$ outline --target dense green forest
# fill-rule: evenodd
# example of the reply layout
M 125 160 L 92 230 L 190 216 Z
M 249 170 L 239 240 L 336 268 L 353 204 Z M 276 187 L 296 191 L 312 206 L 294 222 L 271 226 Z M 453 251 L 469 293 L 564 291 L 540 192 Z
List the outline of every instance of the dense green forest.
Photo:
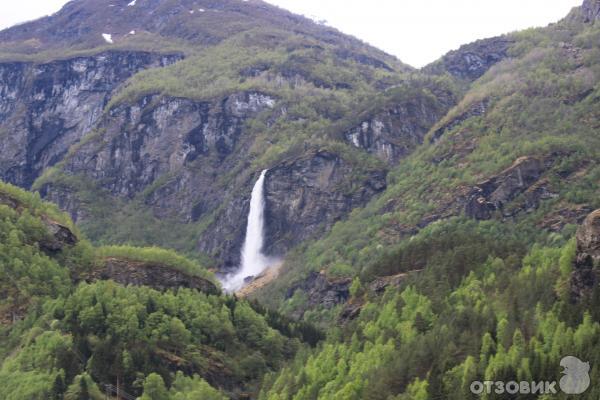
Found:
M 358 285 L 353 292 L 353 300 L 365 303 L 358 319 L 334 331 L 318 349 L 301 353 L 281 372 L 266 379 L 260 399 L 458 399 L 479 398 L 470 392 L 471 381 L 507 381 L 558 380 L 560 375 L 559 361 L 566 355 L 573 355 L 590 362 L 592 382 L 600 378 L 599 362 L 600 330 L 597 287 L 582 303 L 573 304 L 569 287 L 576 244 L 565 235 L 556 234 L 527 250 L 518 245 L 527 235 L 509 231 L 497 223 L 477 223 L 454 220 L 429 228 L 407 246 L 429 250 L 422 272 L 406 280 L 400 289 L 389 288 L 379 299 Z M 599 394 L 596 386 L 580 398 L 596 399 Z M 402 254 L 418 254 L 405 247 Z M 510 398 L 538 398 L 530 394 Z M 388 268 L 381 263 L 372 268 Z M 396 258 L 410 264 L 410 259 Z

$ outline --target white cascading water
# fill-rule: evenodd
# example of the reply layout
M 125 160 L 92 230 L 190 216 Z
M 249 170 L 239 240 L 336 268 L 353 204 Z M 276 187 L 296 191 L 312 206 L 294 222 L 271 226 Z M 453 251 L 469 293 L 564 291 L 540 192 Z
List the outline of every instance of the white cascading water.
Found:
M 225 290 L 232 292 L 241 288 L 244 284 L 245 277 L 256 276 L 263 272 L 269 265 L 270 259 L 262 253 L 264 237 L 264 210 L 265 206 L 264 193 L 264 181 L 267 170 L 263 170 L 252 191 L 246 231 L 245 241 L 242 248 L 240 269 L 234 275 L 227 277 L 223 285 Z

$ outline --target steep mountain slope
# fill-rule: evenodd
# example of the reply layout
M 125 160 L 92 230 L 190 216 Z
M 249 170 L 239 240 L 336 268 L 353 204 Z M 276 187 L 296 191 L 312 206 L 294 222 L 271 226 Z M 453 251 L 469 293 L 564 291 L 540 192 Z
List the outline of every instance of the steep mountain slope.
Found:
M 258 296 L 297 315 L 310 311 L 306 318 L 330 320 L 337 312 L 331 302 L 324 300 L 320 306 L 318 299 L 329 299 L 332 292 L 337 293 L 338 303 L 346 301 L 351 280 L 359 274 L 366 285 L 376 278 L 424 268 L 425 261 L 401 262 L 408 241 L 427 225 L 456 216 L 463 216 L 480 221 L 493 219 L 518 226 L 523 230 L 535 229 L 545 233 L 560 232 L 581 221 L 592 210 L 599 207 L 598 167 L 598 128 L 600 124 L 598 109 L 599 50 L 597 40 L 599 28 L 581 8 L 575 10 L 564 20 L 550 27 L 512 34 L 506 39 L 515 43 L 508 50 L 509 58 L 499 62 L 469 86 L 461 102 L 431 128 L 424 145 L 402 161 L 388 173 L 386 191 L 360 210 L 356 210 L 348 220 L 339 223 L 321 240 L 300 247 L 287 259 L 277 281 Z M 323 289 L 313 292 L 306 284 Z M 312 295 L 310 301 L 304 296 L 307 291 Z
M 40 65 L 27 62 L 8 63 L 0 65 L 0 78 L 2 82 L 2 92 L 0 111 L 3 141 L 1 146 L 3 178 L 7 181 L 29 187 L 45 168 L 55 164 L 62 158 L 72 144 L 78 141 L 94 127 L 113 91 L 131 76 L 143 69 L 169 65 L 182 57 L 175 55 L 166 56 L 142 52 L 119 53 L 115 52 L 106 52 L 95 56 L 52 62 Z
M 2 44 L 18 50 L 6 50 L 6 62 L 0 64 L 1 121 L 0 132 L 8 138 L 0 154 L 0 174 L 5 181 L 37 190 L 67 210 L 93 240 L 105 243 L 131 242 L 142 245 L 159 244 L 194 254 L 201 252 L 213 259 L 214 265 L 222 271 L 237 268 L 252 184 L 261 170 L 268 167 L 267 181 L 269 253 L 280 256 L 305 239 L 318 237 L 357 206 L 361 206 L 386 188 L 385 177 L 389 167 L 413 151 L 422 141 L 427 130 L 457 102 L 454 85 L 444 77 L 429 78 L 414 72 L 393 58 L 337 31 L 257 1 L 140 1 L 133 3 L 77 0 L 53 16 L 1 32 Z M 160 39 L 160 52 L 145 39 L 124 38 L 121 33 L 129 31 L 131 21 L 146 26 L 146 31 Z M 111 26 L 112 44 L 97 43 Z M 35 48 L 21 49 L 33 41 L 39 44 Z M 136 35 L 144 29 L 135 25 Z
M 467 45 L 424 70 L 434 73 L 449 72 L 467 92 L 461 102 L 430 130 L 425 144 L 388 173 L 388 187 L 383 194 L 333 228 L 324 238 L 296 250 L 282 267 L 278 278 L 255 295 L 291 314 L 330 326 L 333 320 L 340 327 L 318 350 L 302 355 L 280 373 L 266 379 L 260 399 L 406 399 L 547 398 L 539 392 L 473 393 L 472 381 L 555 381 L 558 398 L 566 398 L 561 359 L 569 354 L 584 360 L 592 382 L 598 379 L 600 323 L 598 312 L 598 209 L 600 196 L 598 154 L 600 51 L 599 1 L 587 1 L 562 21 L 543 29 L 534 29 Z M 588 399 L 598 398 L 598 386 L 592 385 L 577 397 Z M 489 59 L 496 65 L 482 74 L 476 69 Z M 498 41 L 511 43 L 501 56 L 496 47 Z

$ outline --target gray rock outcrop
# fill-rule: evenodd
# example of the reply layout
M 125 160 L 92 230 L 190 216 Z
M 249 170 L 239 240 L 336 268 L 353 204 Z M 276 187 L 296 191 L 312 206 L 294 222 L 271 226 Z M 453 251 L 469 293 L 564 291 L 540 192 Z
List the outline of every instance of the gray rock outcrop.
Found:
M 80 146 L 72 157 L 67 158 L 64 169 L 73 174 L 82 175 L 96 182 L 113 195 L 129 199 L 166 174 L 176 174 L 189 167 L 198 157 L 210 158 L 212 167 L 217 169 L 232 152 L 240 137 L 244 123 L 251 116 L 274 105 L 275 99 L 258 93 L 237 93 L 214 101 L 195 101 L 187 99 L 151 95 L 144 97 L 132 105 L 118 105 L 99 123 L 97 129 L 103 134 Z M 185 181 L 179 181 L 177 188 L 173 188 L 183 196 L 195 187 L 207 186 L 207 183 Z M 148 198 L 148 203 L 165 202 L 165 192 Z M 191 213 L 191 207 L 181 211 Z M 214 175 L 203 178 L 212 180 Z M 213 169 L 212 173 L 219 172 Z
M 357 207 L 363 206 L 374 196 L 386 188 L 386 172 L 381 170 L 367 171 L 356 171 L 355 167 L 336 154 L 328 151 L 317 151 L 307 152 L 300 157 L 283 163 L 274 167 L 268 172 L 265 183 L 266 208 L 266 250 L 268 254 L 282 255 L 296 244 L 326 231 Z M 364 173 L 356 176 L 356 172 Z
M 311 272 L 306 278 L 288 289 L 286 298 L 291 298 L 298 289 L 306 295 L 308 299 L 305 309 L 299 309 L 295 311 L 297 317 L 301 317 L 306 310 L 315 309 L 319 307 L 329 309 L 339 304 L 345 303 L 348 299 L 350 295 L 349 288 L 353 279 L 348 278 L 334 279 L 330 279 L 322 272 Z
M 577 245 L 576 268 L 600 268 L 600 210 L 596 210 L 588 215 L 578 230 L 576 235 Z
M 600 209 L 594 211 L 588 215 L 578 229 L 576 235 L 576 256 L 570 284 L 571 294 L 572 301 L 580 301 L 585 298 L 590 296 L 594 288 L 596 288 L 600 279 Z
M 501 61 L 509 56 L 508 51 L 510 47 L 515 41 L 507 36 L 501 36 L 481 40 L 462 46 L 458 49 L 448 53 L 439 60 L 425 67 L 424 71 L 432 73 L 437 73 L 442 74 L 447 72 L 453 76 L 468 81 L 473 81 L 479 78 L 495 64 Z
M 390 89 L 382 94 L 376 102 L 382 102 L 383 105 L 376 105 L 358 115 L 355 124 L 343 130 L 342 138 L 354 147 L 367 151 L 389 164 L 394 164 L 410 154 L 423 142 L 425 136 L 433 125 L 443 117 L 456 102 L 454 95 L 451 91 L 434 82 L 410 82 Z
M 584 21 L 588 23 L 596 21 L 600 19 L 600 0 L 584 0 L 582 6 L 582 10 Z
M 546 168 L 542 161 L 533 157 L 521 157 L 514 162 L 511 166 L 500 173 L 483 182 L 476 185 L 467 196 L 465 211 L 468 216 L 480 220 L 490 219 L 494 211 L 499 210 L 503 210 L 505 204 L 512 200 L 518 195 L 533 187 L 529 200 L 531 207 L 535 208 L 540 199 L 553 196 L 542 184 L 538 187 L 533 186 L 539 179 Z
M 123 285 L 146 286 L 162 291 L 171 289 L 176 290 L 180 288 L 184 288 L 195 289 L 208 294 L 217 294 L 221 292 L 214 283 L 206 279 L 186 273 L 175 268 L 157 263 L 143 262 L 118 258 L 110 257 L 102 261 L 102 265 L 91 272 L 81 277 L 87 281 L 106 280 L 112 280 Z
M 93 56 L 81 57 L 40 64 L 24 62 L 0 63 L 0 179 L 28 189 L 43 170 L 58 163 L 72 145 L 78 141 L 95 126 L 114 91 L 132 75 L 143 69 L 165 66 L 181 59 L 180 55 L 167 56 L 144 52 L 128 52 L 110 51 Z

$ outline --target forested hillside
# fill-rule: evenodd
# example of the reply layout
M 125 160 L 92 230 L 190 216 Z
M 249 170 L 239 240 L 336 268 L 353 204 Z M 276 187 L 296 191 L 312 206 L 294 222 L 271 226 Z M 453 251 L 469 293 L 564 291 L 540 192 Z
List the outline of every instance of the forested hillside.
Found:
M 411 266 L 409 255 L 423 255 L 417 249 L 427 249 L 427 260 L 412 260 L 424 270 L 405 277 L 398 288 L 390 285 L 381 296 L 356 279 L 352 285 L 350 305 L 362 307 L 359 316 L 331 332 L 327 341 L 315 351 L 301 354 L 281 372 L 266 379 L 260 399 L 460 399 L 481 398 L 470 391 L 472 381 L 558 381 L 561 377 L 560 360 L 567 355 L 577 356 L 591 364 L 591 382 L 599 380 L 600 328 L 598 310 L 599 292 L 596 284 L 576 294 L 575 241 L 567 234 L 553 234 L 527 250 L 523 244 L 529 235 L 490 221 L 478 223 L 458 219 L 436 224 L 427 228 L 405 247 L 401 260 Z M 580 398 L 595 399 L 600 394 L 594 385 Z M 538 398 L 532 395 L 515 395 L 508 398 Z M 504 394 L 484 398 L 507 398 Z
M 117 387 L 125 393 L 141 395 L 143 399 L 211 399 L 238 398 L 254 393 L 263 373 L 277 369 L 308 342 L 314 344 L 322 334 L 307 325 L 293 322 L 275 313 L 269 312 L 254 304 L 221 294 L 214 277 L 195 262 L 167 250 L 126 247 L 96 248 L 77 233 L 68 217 L 36 196 L 4 184 L 0 188 L 0 312 L 2 320 L 0 332 L 0 376 L 4 383 L 0 389 L 2 399 L 104 399 L 104 393 L 113 394 Z M 107 261 L 123 261 L 109 276 L 95 275 L 93 271 L 102 270 Z M 169 278 L 180 271 L 187 275 L 177 286 L 167 288 Z M 130 277 L 121 283 L 123 270 L 133 270 Z M 192 287 L 196 279 L 207 280 L 200 288 Z

